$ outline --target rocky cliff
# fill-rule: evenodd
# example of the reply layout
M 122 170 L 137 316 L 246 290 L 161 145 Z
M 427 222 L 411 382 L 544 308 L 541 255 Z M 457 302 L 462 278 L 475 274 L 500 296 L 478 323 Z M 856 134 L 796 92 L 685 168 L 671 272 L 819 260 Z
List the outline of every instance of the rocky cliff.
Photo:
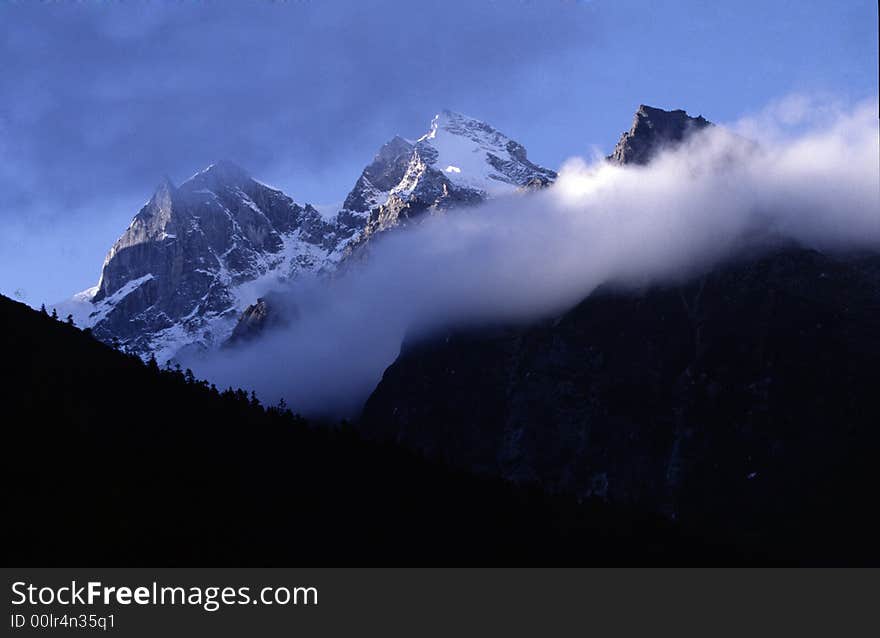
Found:
M 673 147 L 685 140 L 688 135 L 713 125 L 701 116 L 691 117 L 683 110 L 675 110 L 669 111 L 641 104 L 635 114 L 630 130 L 623 133 L 608 160 L 617 164 L 629 164 L 642 165 L 648 163 L 656 154 L 664 149 Z
M 335 241 L 332 226 L 310 205 L 300 205 L 280 191 L 259 182 L 230 162 L 217 162 L 176 187 L 166 178 L 107 254 L 98 286 L 79 297 L 85 309 L 81 324 L 92 326 L 97 338 L 118 344 L 136 354 L 167 359 L 183 346 L 213 347 L 228 336 L 246 299 L 240 297 L 241 284 L 262 279 L 283 280 L 304 272 L 316 272 L 329 265 L 328 254 Z

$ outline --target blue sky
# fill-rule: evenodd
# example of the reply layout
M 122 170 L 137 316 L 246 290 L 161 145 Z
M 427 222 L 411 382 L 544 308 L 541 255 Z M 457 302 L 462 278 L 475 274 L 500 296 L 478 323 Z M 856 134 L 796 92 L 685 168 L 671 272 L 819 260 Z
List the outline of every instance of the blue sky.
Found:
M 236 161 L 258 178 L 281 188 L 298 201 L 320 204 L 342 200 L 380 145 L 395 134 L 418 137 L 436 111 L 446 107 L 484 119 L 525 145 L 532 160 L 555 169 L 566 157 L 610 149 L 640 103 L 687 110 L 719 122 L 732 121 L 790 93 L 820 94 L 848 103 L 878 95 L 877 4 L 871 0 L 802 1 L 576 0 L 315 1 L 10 3 L 0 0 L 0 291 L 34 304 L 56 301 L 96 283 L 104 255 L 165 173 L 178 182 L 220 157 Z

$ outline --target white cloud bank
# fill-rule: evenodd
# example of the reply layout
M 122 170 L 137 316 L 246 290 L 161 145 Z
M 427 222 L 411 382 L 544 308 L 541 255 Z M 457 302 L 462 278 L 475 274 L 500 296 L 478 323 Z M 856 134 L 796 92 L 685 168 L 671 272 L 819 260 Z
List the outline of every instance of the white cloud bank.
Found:
M 568 160 L 554 186 L 541 192 L 501 199 L 479 207 L 434 217 L 415 227 L 389 235 L 373 245 L 369 261 L 330 282 L 300 281 L 282 293 L 300 311 L 298 320 L 250 345 L 218 353 L 206 360 L 189 362 L 198 373 L 224 387 L 229 385 L 253 388 L 270 403 L 283 396 L 294 409 L 306 414 L 354 415 L 397 353 L 406 332 L 466 321 L 526 320 L 562 310 L 578 302 L 600 284 L 611 281 L 633 285 L 687 277 L 747 246 L 783 239 L 825 251 L 880 250 L 880 136 L 876 100 L 845 111 L 830 107 L 807 109 L 803 98 L 792 98 L 731 126 L 706 129 L 677 150 L 660 155 L 647 167 L 619 167 L 600 161 Z

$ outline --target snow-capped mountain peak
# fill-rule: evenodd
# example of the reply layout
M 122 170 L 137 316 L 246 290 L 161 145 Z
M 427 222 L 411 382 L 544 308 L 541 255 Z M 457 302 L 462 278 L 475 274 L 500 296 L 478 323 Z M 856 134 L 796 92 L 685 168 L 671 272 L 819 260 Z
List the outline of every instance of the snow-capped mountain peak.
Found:
M 239 312 L 252 300 L 250 296 L 302 271 L 317 271 L 327 266 L 328 241 L 332 241 L 332 226 L 311 206 L 298 204 L 282 192 L 254 180 L 245 170 L 228 161 L 218 161 L 176 186 L 165 177 L 106 256 L 98 286 L 77 295 L 68 304 L 81 325 L 93 327 L 94 335 L 106 341 L 117 341 L 132 352 L 167 359 L 183 346 L 193 344 L 208 346 L 222 342 L 232 330 Z
M 246 171 L 236 164 L 228 160 L 219 160 L 198 172 L 182 183 L 181 187 L 191 190 L 218 188 L 246 186 L 255 181 Z
M 439 213 L 527 187 L 552 183 L 556 173 L 531 163 L 521 145 L 480 120 L 446 110 L 434 117 L 426 134 L 414 141 L 397 135 L 383 145 L 363 171 L 335 217 L 329 217 L 308 204 L 300 205 L 281 191 L 255 180 L 248 172 L 227 159 L 213 163 L 176 186 L 166 177 L 106 255 L 99 284 L 65 303 L 80 325 L 91 327 L 99 339 L 117 342 L 131 352 L 165 361 L 184 347 L 214 347 L 228 338 L 240 313 L 284 280 L 306 273 L 330 273 L 358 247 L 363 247 L 376 233 L 408 223 L 426 212 Z
M 495 145 L 506 143 L 509 139 L 488 124 L 475 118 L 448 109 L 444 109 L 432 118 L 428 132 L 418 138 L 417 142 L 436 138 L 445 134 L 467 137 L 478 144 L 491 143 L 492 138 L 498 138 Z
M 554 171 L 538 166 L 529 161 L 524 147 L 483 121 L 449 110 L 443 110 L 432 119 L 428 131 L 414 142 L 398 136 L 386 143 L 363 173 L 346 199 L 339 218 L 349 230 L 348 250 L 360 245 L 374 234 L 406 223 L 426 212 L 441 212 L 450 208 L 475 204 L 490 198 L 512 193 L 520 189 L 549 185 L 557 178 Z
M 549 181 L 554 180 L 556 175 L 553 171 L 535 165 L 528 161 L 524 147 L 483 121 L 449 110 L 443 110 L 433 118 L 429 131 L 417 141 L 416 146 L 425 165 L 442 172 L 450 182 L 458 186 L 482 192 L 490 196 L 501 195 L 525 186 L 530 179 L 542 177 Z

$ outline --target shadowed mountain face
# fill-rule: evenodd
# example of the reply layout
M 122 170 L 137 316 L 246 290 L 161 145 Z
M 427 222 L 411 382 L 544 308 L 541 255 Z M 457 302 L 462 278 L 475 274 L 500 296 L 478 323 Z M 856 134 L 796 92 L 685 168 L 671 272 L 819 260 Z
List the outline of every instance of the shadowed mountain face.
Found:
M 400 442 L 457 466 L 522 481 L 538 481 L 550 489 L 632 505 L 684 521 L 725 530 L 741 538 L 761 538 L 786 555 L 808 560 L 832 560 L 869 548 L 877 526 L 872 507 L 866 507 L 876 486 L 872 460 L 880 449 L 880 404 L 876 397 L 876 371 L 880 365 L 880 256 L 838 258 L 790 247 L 762 257 L 727 264 L 700 278 L 680 286 L 658 286 L 638 291 L 599 290 L 565 315 L 532 326 L 454 330 L 427 342 L 407 343 L 365 406 L 360 428 L 370 435 Z M 842 526 L 863 543 L 847 547 L 820 542 L 829 527 Z M 819 515 L 826 523 L 798 529 Z
M 617 164 L 630 164 L 645 165 L 660 151 L 682 142 L 689 134 L 713 125 L 701 116 L 691 117 L 683 110 L 667 111 L 642 104 L 636 113 L 630 130 L 622 135 L 608 160 Z
M 263 278 L 285 279 L 303 272 L 315 272 L 328 265 L 327 252 L 335 239 L 331 227 L 311 205 L 300 206 L 280 191 L 258 182 L 231 162 L 218 162 L 176 187 L 166 178 L 108 253 L 95 294 L 86 301 L 88 317 L 80 317 L 79 324 L 92 326 L 96 336 L 107 342 L 116 341 L 140 356 L 155 354 L 163 361 L 173 355 L 180 347 L 193 344 L 208 348 L 224 340 L 235 323 L 241 303 L 238 292 L 240 285 Z
M 6 559 L 42 565 L 64 563 L 114 565 L 142 563 L 161 565 L 261 564 L 352 565 L 470 562 L 536 564 L 663 564 L 737 562 L 744 557 L 720 546 L 713 546 L 656 517 L 610 508 L 598 502 L 579 504 L 571 499 L 549 497 L 536 488 L 520 489 L 499 480 L 469 476 L 429 462 L 399 447 L 367 443 L 348 427 L 316 427 L 282 409 L 265 409 L 241 391 L 221 393 L 187 375 L 158 369 L 101 344 L 86 333 L 0 296 L 0 394 L 7 480 L 5 504 L 16 516 L 8 522 Z

